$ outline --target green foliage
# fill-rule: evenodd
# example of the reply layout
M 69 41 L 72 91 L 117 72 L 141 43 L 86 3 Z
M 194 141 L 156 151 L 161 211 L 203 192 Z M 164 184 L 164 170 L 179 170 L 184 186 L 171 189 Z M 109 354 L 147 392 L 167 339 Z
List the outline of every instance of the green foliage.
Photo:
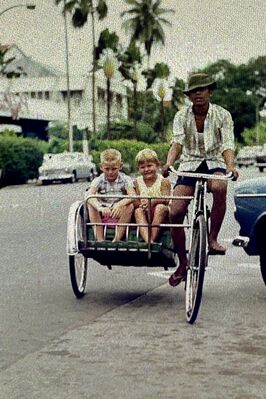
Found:
M 163 79 L 168 78 L 170 74 L 170 69 L 168 65 L 164 63 L 156 63 L 154 67 L 155 68 L 151 68 L 145 71 L 143 74 L 147 80 L 147 88 L 151 88 L 152 85 L 156 78 Z
M 213 98 L 213 102 L 224 107 L 225 109 L 229 110 L 232 116 L 234 123 L 234 128 L 236 139 L 241 142 L 242 139 L 241 134 L 245 128 L 249 128 L 255 125 L 256 121 L 256 107 L 254 99 L 252 96 L 248 96 L 240 89 L 236 88 L 232 88 L 229 92 L 218 90 L 214 93 Z
M 130 17 L 122 25 L 132 32 L 131 41 L 137 40 L 144 44 L 148 56 L 150 56 L 153 44 L 158 43 L 165 44 L 165 34 L 162 26 L 171 26 L 171 23 L 166 19 L 165 15 L 168 13 L 174 13 L 174 9 L 166 9 L 161 7 L 162 0 L 152 1 L 154 0 L 143 0 L 139 2 L 130 0 L 126 0 L 124 1 L 133 8 L 121 13 L 122 17 L 126 16 Z
M 120 151 L 122 155 L 122 159 L 124 164 L 128 164 L 131 172 L 136 172 L 137 168 L 135 164 L 135 157 L 139 151 L 145 148 L 150 148 L 154 150 L 158 155 L 160 161 L 162 165 L 165 164 L 169 147 L 168 143 L 160 144 L 149 144 L 142 142 L 134 140 L 115 140 L 111 141 L 106 140 L 98 142 L 97 149 L 92 150 L 91 153 L 93 157 L 95 163 L 99 166 L 100 158 L 100 153 L 106 149 L 111 148 L 116 149 Z
M 214 93 L 213 102 L 223 106 L 231 112 L 234 122 L 236 139 L 241 142 L 243 138 L 241 134 L 245 128 L 252 128 L 256 122 L 256 106 L 260 100 L 261 104 L 265 103 L 257 92 L 262 88 L 265 87 L 266 75 L 266 56 L 261 56 L 256 59 L 252 58 L 248 63 L 237 66 L 226 60 L 220 60 L 213 64 L 207 66 L 204 71 L 210 74 L 217 82 L 218 89 Z
M 142 57 L 141 52 L 139 46 L 138 47 L 135 41 L 131 42 L 124 52 L 120 52 L 118 55 L 118 58 L 121 63 L 119 70 L 124 78 L 132 81 L 130 74 L 130 69 L 133 65 L 135 63 L 141 64 L 143 56 Z
M 38 167 L 42 164 L 43 155 L 47 150 L 47 143 L 32 139 L 10 136 L 0 136 L 0 167 L 2 170 L 2 175 L 1 184 L 3 185 L 24 183 L 29 179 L 38 178 Z
M 262 145 L 266 143 L 266 121 L 262 121 L 258 124 L 259 125 L 252 128 L 244 130 L 241 135 L 242 137 L 243 144 L 249 146 L 258 145 L 256 144 Z
M 98 45 L 95 50 L 96 58 L 97 61 L 100 57 L 100 56 L 104 49 L 109 48 L 113 50 L 116 53 L 118 49 L 119 39 L 118 35 L 114 32 L 110 32 L 108 28 L 101 32 L 98 42 Z
M 109 132 L 105 126 L 102 131 L 98 133 L 98 139 L 102 140 L 107 139 L 113 140 L 126 139 L 130 140 L 134 139 L 139 141 L 143 141 L 147 143 L 152 143 L 157 141 L 157 136 L 154 130 L 149 124 L 142 122 L 137 123 L 136 130 L 136 134 L 134 130 L 134 125 L 132 121 L 128 120 L 121 120 L 117 122 L 113 122 L 110 124 L 110 128 Z

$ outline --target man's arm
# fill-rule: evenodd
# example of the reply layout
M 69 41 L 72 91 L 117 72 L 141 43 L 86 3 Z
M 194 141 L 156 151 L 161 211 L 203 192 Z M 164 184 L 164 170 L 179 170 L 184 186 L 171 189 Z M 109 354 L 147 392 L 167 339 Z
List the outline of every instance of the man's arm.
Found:
M 227 172 L 232 172 L 233 176 L 235 181 L 237 179 L 239 175 L 235 167 L 234 158 L 235 160 L 235 155 L 234 150 L 230 149 L 225 149 L 222 154 L 224 158 L 227 170 Z
M 163 166 L 162 170 L 162 174 L 165 178 L 166 177 L 169 175 L 169 170 L 168 172 L 169 167 L 174 165 L 175 161 L 179 158 L 182 152 L 182 145 L 178 143 L 172 143 L 167 156 L 167 161 L 165 165 Z
M 167 158 L 167 163 L 166 161 L 167 166 L 173 166 L 176 160 L 180 157 L 182 150 L 182 146 L 178 143 L 173 143 L 171 146 L 171 147 L 169 150 Z

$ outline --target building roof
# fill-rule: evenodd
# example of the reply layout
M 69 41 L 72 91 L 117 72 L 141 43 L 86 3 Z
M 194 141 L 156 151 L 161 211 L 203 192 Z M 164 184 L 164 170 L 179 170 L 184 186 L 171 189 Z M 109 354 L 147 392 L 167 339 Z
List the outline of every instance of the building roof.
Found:
M 5 55 L 5 59 L 10 59 L 15 58 L 11 62 L 6 65 L 5 70 L 5 74 L 10 74 L 14 73 L 19 75 L 31 77 L 39 77 L 58 76 L 62 75 L 62 72 L 55 69 L 49 66 L 47 66 L 36 61 L 29 57 L 21 50 L 14 44 L 10 45 L 1 45 L 0 49 L 8 49 Z

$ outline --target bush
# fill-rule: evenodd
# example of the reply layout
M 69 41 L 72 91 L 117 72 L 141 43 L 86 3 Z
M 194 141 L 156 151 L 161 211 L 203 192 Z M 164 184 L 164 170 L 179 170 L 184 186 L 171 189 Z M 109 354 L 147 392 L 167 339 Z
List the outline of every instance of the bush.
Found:
M 105 139 L 112 140 L 135 140 L 142 141 L 148 143 L 154 143 L 159 139 L 157 134 L 154 130 L 151 125 L 143 122 L 137 122 L 136 129 L 135 133 L 133 121 L 128 120 L 121 120 L 117 122 L 111 122 L 110 129 L 108 133 L 106 126 L 98 133 L 97 137 L 101 140 Z
M 141 142 L 134 140 L 111 140 L 109 141 L 106 140 L 102 141 L 98 141 L 97 146 L 94 150 L 91 151 L 92 156 L 94 161 L 99 168 L 100 160 L 100 153 L 106 149 L 111 148 L 117 149 L 121 152 L 122 156 L 123 163 L 129 165 L 130 172 L 136 172 L 137 168 L 135 164 L 135 157 L 139 151 L 145 148 L 150 148 L 154 150 L 158 155 L 161 165 L 165 164 L 169 148 L 169 144 L 166 143 L 162 144 L 149 144 Z
M 27 138 L 23 138 L 11 136 L 2 136 L 0 139 L 0 169 L 2 169 L 2 174 L 1 185 L 19 184 L 24 183 L 29 179 L 38 178 L 38 167 L 42 164 L 43 155 L 47 150 L 47 143 L 39 140 Z

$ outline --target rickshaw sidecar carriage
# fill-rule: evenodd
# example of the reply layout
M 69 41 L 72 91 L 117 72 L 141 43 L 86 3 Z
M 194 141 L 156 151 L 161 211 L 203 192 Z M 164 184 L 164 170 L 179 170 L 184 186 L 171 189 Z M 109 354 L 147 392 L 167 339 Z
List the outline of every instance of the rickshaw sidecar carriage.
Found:
M 94 237 L 93 226 L 89 221 L 87 209 L 85 201 L 76 201 L 71 206 L 69 211 L 67 233 L 67 253 L 69 257 L 69 268 L 72 288 L 77 298 L 82 298 L 85 293 L 87 274 L 90 258 L 112 270 L 112 266 L 157 267 L 162 267 L 166 270 L 172 267 L 176 267 L 176 255 L 173 249 L 171 237 L 170 228 L 178 225 L 164 224 L 160 224 L 161 232 L 157 243 L 145 243 L 139 233 L 139 227 L 141 226 L 134 223 L 125 224 L 107 225 L 103 223 L 97 225 L 103 225 L 105 241 L 96 241 Z M 115 226 L 125 226 L 126 230 L 125 235 L 122 241 L 112 242 L 115 232 Z M 146 224 L 148 231 L 151 231 L 151 223 Z

